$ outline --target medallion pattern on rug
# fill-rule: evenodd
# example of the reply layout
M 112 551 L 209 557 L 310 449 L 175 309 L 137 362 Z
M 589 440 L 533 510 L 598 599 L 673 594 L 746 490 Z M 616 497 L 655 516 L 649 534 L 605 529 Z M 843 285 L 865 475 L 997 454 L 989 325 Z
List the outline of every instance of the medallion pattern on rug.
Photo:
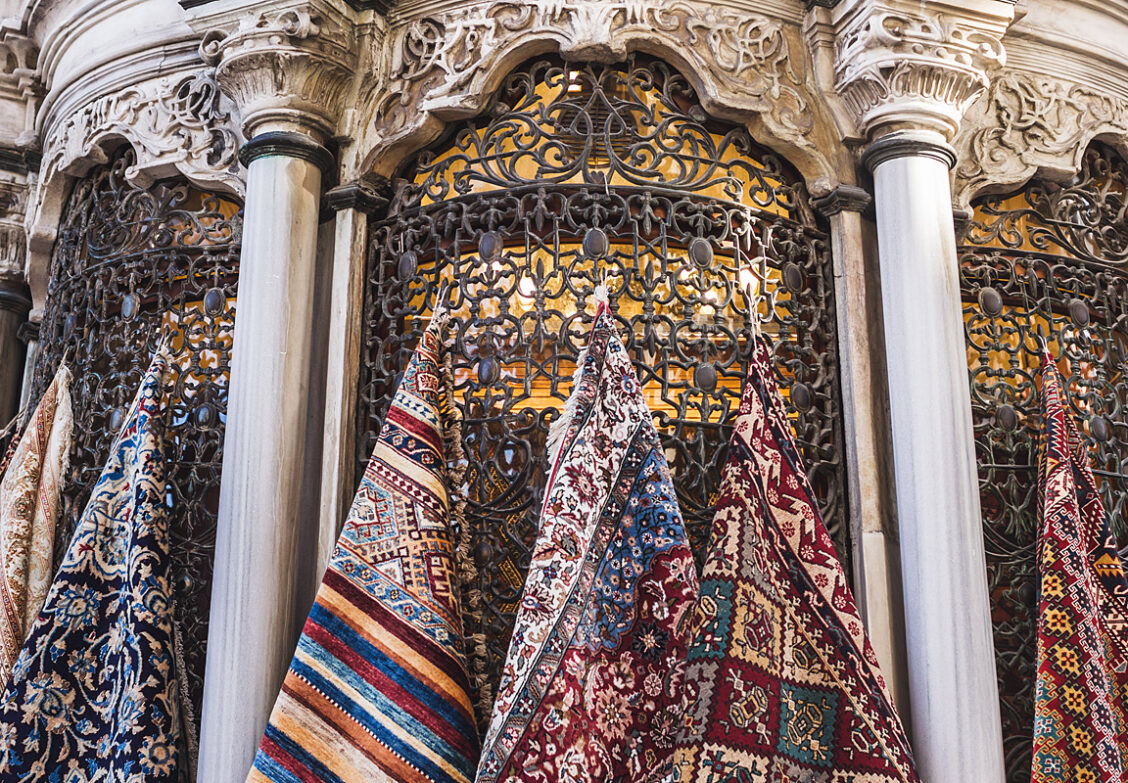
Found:
M 701 596 L 694 614 L 686 680 L 686 711 L 679 735 L 674 778 L 679 783 L 778 783 L 783 780 L 810 783 L 915 783 L 917 778 L 906 736 L 890 701 L 844 573 L 816 505 L 773 374 L 768 345 L 757 336 L 726 463 L 702 575 Z

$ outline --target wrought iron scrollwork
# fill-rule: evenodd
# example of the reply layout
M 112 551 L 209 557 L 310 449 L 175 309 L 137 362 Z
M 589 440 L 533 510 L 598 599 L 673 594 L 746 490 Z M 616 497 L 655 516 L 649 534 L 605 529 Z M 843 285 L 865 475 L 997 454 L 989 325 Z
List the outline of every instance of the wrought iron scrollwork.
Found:
M 487 670 L 496 683 L 528 564 L 545 475 L 545 436 L 567 395 L 577 356 L 584 343 L 595 286 L 605 283 L 661 433 L 696 549 L 703 549 L 747 362 L 754 315 L 773 341 L 778 375 L 789 396 L 795 427 L 835 543 L 848 565 L 832 271 L 826 233 L 811 211 L 800 179 L 787 163 L 753 141 L 744 129 L 709 120 L 687 79 L 663 63 L 635 55 L 620 65 L 566 63 L 548 58 L 527 63 L 505 79 L 484 116 L 463 124 L 404 168 L 386 215 L 372 222 L 367 260 L 357 476 L 370 452 L 394 385 L 432 310 L 438 279 L 452 282 L 456 395 L 464 414 L 473 547 L 484 601 L 480 617 L 467 630 L 487 637 Z
M 37 400 L 65 358 L 73 372 L 74 439 L 64 491 L 64 509 L 56 539 L 56 565 L 60 561 L 161 334 L 169 334 L 174 358 L 168 380 L 165 414 L 172 556 L 172 590 L 183 635 L 188 683 L 196 717 L 200 715 L 218 495 L 242 220 L 239 205 L 172 180 L 143 188 L 128 181 L 134 153 L 127 148 L 77 182 L 66 208 L 54 250 L 32 392 Z
M 1035 554 L 1038 524 L 1037 457 L 1040 417 L 1035 377 L 1039 359 L 1038 335 L 1046 337 L 1063 373 L 1069 411 L 1079 425 L 1119 541 L 1128 545 L 1128 380 L 1125 375 L 1128 352 L 1128 165 L 1114 151 L 1098 143 L 1088 149 L 1077 177 L 1065 184 L 1035 180 L 1019 191 L 980 198 L 960 244 L 961 280 L 975 431 L 1008 781 L 1028 781 L 1031 761 L 1038 581 Z

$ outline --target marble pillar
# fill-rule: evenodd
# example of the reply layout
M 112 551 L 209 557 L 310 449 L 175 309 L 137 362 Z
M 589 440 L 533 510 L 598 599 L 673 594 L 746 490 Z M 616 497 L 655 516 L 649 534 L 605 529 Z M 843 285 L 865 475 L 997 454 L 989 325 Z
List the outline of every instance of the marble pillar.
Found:
M 912 735 L 921 778 L 928 783 L 1000 783 L 1004 779 L 1000 719 L 986 573 L 949 176 L 956 155 L 938 131 L 898 130 L 879 137 L 866 151 L 864 161 L 873 172 L 890 411 L 903 586 Z
M 322 172 L 333 164 L 329 152 L 306 134 L 281 131 L 257 135 L 242 149 L 241 158 L 249 168 L 222 474 L 198 773 L 198 783 L 244 783 L 311 603 L 317 541 L 317 483 L 307 480 L 308 471 L 320 461 L 320 427 L 314 432 L 308 423 L 321 412 L 312 410 L 311 391 L 325 382 L 315 370 L 320 364 L 315 342 L 318 330 L 316 249 Z

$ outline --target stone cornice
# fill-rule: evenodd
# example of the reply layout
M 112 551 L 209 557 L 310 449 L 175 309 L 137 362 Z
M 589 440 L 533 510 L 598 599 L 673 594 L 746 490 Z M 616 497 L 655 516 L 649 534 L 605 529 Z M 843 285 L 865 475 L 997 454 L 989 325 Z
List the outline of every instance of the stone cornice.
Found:
M 245 134 L 248 139 L 260 133 L 276 131 L 305 133 L 321 144 L 336 133 L 346 94 L 352 84 L 357 56 L 355 26 L 347 11 L 329 0 L 272 4 L 265 10 L 243 7 L 213 15 L 197 16 L 191 23 L 204 34 L 199 50 L 205 61 L 215 67 L 217 81 L 240 109 Z
M 1013 5 L 1003 0 L 973 0 L 969 2 L 921 2 L 917 0 L 858 0 L 839 5 L 832 12 L 835 40 L 835 88 L 850 111 L 862 137 L 904 127 L 935 131 L 950 139 L 957 133 L 964 111 L 988 85 L 988 71 L 1006 62 L 1001 38 L 1014 15 Z

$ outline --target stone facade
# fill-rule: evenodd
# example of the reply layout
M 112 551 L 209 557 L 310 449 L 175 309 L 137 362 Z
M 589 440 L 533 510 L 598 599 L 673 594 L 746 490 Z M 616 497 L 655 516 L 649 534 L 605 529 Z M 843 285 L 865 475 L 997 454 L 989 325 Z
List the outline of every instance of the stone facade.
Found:
M 855 583 L 870 631 L 910 725 L 925 781 L 1003 781 L 1003 761 L 962 323 L 958 298 L 955 221 L 981 194 L 1011 190 L 1035 177 L 1062 182 L 1074 176 L 1094 138 L 1128 154 L 1128 0 L 1076 0 L 1067 14 L 1052 0 L 764 0 L 406 0 L 376 4 L 359 0 L 133 0 L 0 0 L 0 407 L 12 410 L 25 374 L 17 326 L 37 323 L 49 296 L 50 261 L 67 197 L 75 181 L 124 143 L 136 153 L 127 177 L 141 185 L 173 177 L 244 204 L 245 222 L 223 483 L 211 646 L 202 720 L 201 783 L 241 782 L 352 488 L 350 438 L 356 403 L 365 215 L 387 204 L 381 188 L 408 157 L 442 136 L 451 123 L 481 116 L 513 67 L 536 55 L 611 64 L 636 51 L 662 59 L 689 79 L 708 115 L 745 126 L 754 138 L 792 163 L 831 227 Z

